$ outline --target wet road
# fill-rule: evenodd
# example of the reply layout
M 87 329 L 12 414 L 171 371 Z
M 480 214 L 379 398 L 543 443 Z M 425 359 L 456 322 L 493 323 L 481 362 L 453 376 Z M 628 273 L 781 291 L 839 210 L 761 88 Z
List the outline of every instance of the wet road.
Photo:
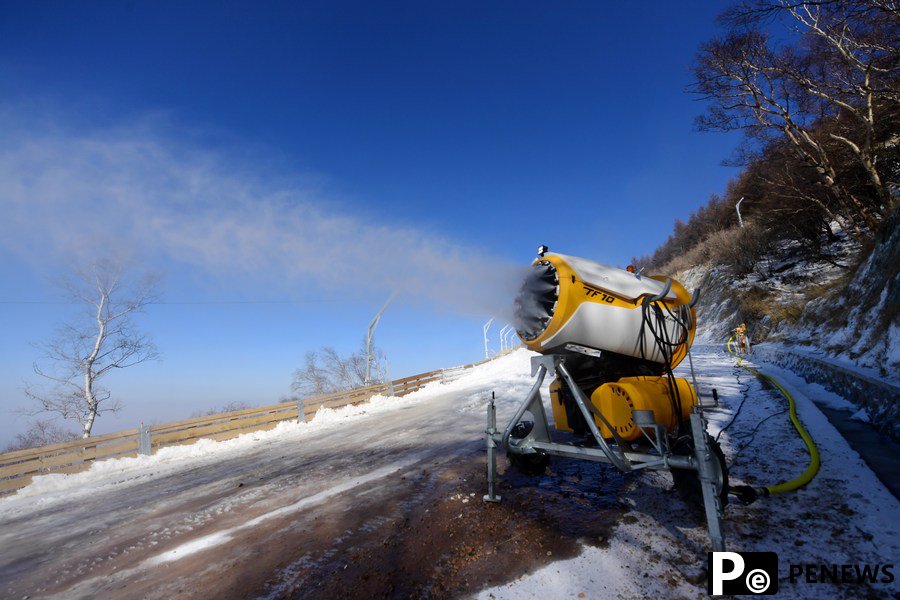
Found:
M 494 389 L 501 420 L 529 388 L 527 358 L 512 361 L 504 376 L 489 382 L 458 382 L 422 401 L 400 401 L 397 408 L 311 433 L 300 439 L 265 439 L 251 450 L 184 462 L 183 468 L 103 487 L 93 494 L 83 490 L 45 505 L 22 506 L 22 501 L 0 501 L 0 596 L 7 598 L 201 598 L 374 596 L 379 597 L 442 596 L 475 591 L 490 583 L 501 583 L 542 562 L 577 554 L 579 539 L 601 543 L 620 510 L 612 499 L 623 478 L 600 465 L 570 465 L 547 473 L 538 482 L 539 493 L 525 492 L 526 483 L 512 477 L 503 484 L 510 500 L 499 506 L 482 504 L 484 403 Z M 559 521 L 586 521 L 593 525 L 560 530 Z M 592 482 L 587 490 L 576 486 L 584 479 Z

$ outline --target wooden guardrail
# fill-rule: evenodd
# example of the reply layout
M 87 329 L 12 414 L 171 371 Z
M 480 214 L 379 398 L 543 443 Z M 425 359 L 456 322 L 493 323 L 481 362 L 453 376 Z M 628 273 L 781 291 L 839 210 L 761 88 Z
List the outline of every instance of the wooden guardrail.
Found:
M 138 448 L 138 428 L 124 431 L 24 450 L 0 454 L 0 493 L 18 489 L 30 482 L 33 475 L 47 472 L 62 473 L 74 472 L 88 468 L 94 460 L 113 457 L 136 456 Z
M 225 440 L 250 432 L 269 430 L 284 421 L 309 421 L 320 408 L 336 408 L 365 401 L 378 394 L 407 395 L 434 381 L 448 381 L 459 376 L 461 370 L 470 369 L 480 362 L 450 369 L 433 371 L 395 380 L 391 382 L 294 401 L 274 404 L 160 424 L 45 446 L 0 454 L 0 494 L 11 492 L 27 485 L 35 475 L 51 473 L 70 473 L 88 469 L 95 460 L 151 454 L 162 447 L 194 443 L 200 439 Z

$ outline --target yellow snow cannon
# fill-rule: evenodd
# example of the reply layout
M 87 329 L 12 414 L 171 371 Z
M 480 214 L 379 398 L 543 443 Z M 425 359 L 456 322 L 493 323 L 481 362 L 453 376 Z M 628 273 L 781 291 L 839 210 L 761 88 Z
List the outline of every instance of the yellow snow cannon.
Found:
M 515 301 L 515 311 L 518 335 L 529 349 L 542 353 L 551 352 L 561 348 L 574 351 L 608 352 L 658 363 L 668 362 L 673 369 L 684 359 L 693 341 L 695 330 L 695 313 L 689 292 L 677 281 L 660 276 L 645 276 L 577 257 L 546 253 L 534 261 Z M 645 308 L 648 299 L 653 299 L 653 305 L 669 315 L 661 321 L 659 332 L 667 343 L 661 347 L 648 335 Z
M 613 439 L 617 436 L 623 440 L 631 442 L 641 438 L 641 430 L 634 423 L 632 415 L 635 410 L 653 411 L 657 422 L 665 427 L 667 432 L 673 432 L 679 423 L 688 420 L 692 409 L 697 403 L 696 393 L 690 383 L 684 378 L 675 378 L 675 383 L 680 401 L 680 412 L 676 413 L 672 391 L 666 378 L 653 376 L 642 376 L 638 377 L 624 377 L 615 382 L 604 383 L 595 389 L 590 396 L 591 405 L 598 410 L 593 416 L 596 425 L 605 439 Z M 550 384 L 551 407 L 556 430 L 575 431 L 574 427 L 569 424 L 565 397 L 559 395 L 560 382 L 556 380 Z M 598 414 L 604 414 L 609 426 L 600 419 Z
M 533 475 L 544 471 L 551 455 L 610 463 L 622 471 L 642 469 L 670 470 L 681 497 L 703 503 L 713 551 L 725 550 L 720 521 L 728 493 L 727 470 L 721 450 L 708 434 L 694 385 L 672 372 L 689 354 L 696 330 L 696 310 L 699 290 L 692 295 L 674 279 L 607 266 L 584 258 L 552 253 L 542 245 L 514 301 L 514 326 L 525 346 L 540 354 L 532 358 L 534 385 L 504 429 L 497 429 L 495 402 L 489 402 L 487 415 L 488 491 L 484 501 L 496 502 L 496 448 L 503 447 L 514 466 Z M 551 425 L 541 395 L 541 388 L 548 371 L 555 377 L 550 385 Z M 552 428 L 569 438 L 553 439 Z
M 659 276 L 646 276 L 572 256 L 545 253 L 535 260 L 521 287 L 515 302 L 517 333 L 528 348 L 544 354 L 558 352 L 570 355 L 569 362 L 583 367 L 573 370 L 584 375 L 580 380 L 593 408 L 606 416 L 610 426 L 600 420 L 595 411 L 593 419 L 604 438 L 611 439 L 615 430 L 626 442 L 642 437 L 631 417 L 632 410 L 652 410 L 668 431 L 673 431 L 687 418 L 696 402 L 696 393 L 686 379 L 667 376 L 685 357 L 693 341 L 695 330 L 695 310 L 691 303 L 692 297 L 679 282 Z M 587 430 L 570 398 L 558 392 L 559 384 L 555 381 L 551 388 L 551 403 L 556 429 L 583 432 Z

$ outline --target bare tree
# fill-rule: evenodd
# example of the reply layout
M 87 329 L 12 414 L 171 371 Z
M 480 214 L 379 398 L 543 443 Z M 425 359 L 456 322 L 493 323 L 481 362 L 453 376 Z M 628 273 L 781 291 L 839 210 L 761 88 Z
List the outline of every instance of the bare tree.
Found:
M 10 452 L 48 445 L 80 438 L 79 434 L 70 430 L 64 428 L 57 423 L 50 419 L 39 419 L 32 422 L 24 433 L 16 434 L 15 441 L 6 447 L 5 452 Z
M 70 298 L 88 309 L 84 318 L 62 326 L 53 340 L 41 346 L 47 366 L 34 365 L 35 373 L 45 379 L 49 387 L 30 387 L 25 392 L 40 407 L 30 413 L 52 412 L 79 423 L 84 439 L 89 437 L 96 419 L 104 411 L 114 412 L 122 406 L 100 382 L 111 372 L 158 358 L 159 354 L 149 337 L 134 328 L 132 317 L 157 298 L 158 277 L 148 275 L 136 280 L 127 278 L 122 264 L 108 259 L 98 260 L 90 269 L 77 272 L 76 277 L 62 285 Z
M 366 364 L 365 347 L 343 358 L 333 347 L 324 347 L 319 350 L 307 353 L 304 366 L 295 371 L 292 386 L 293 391 L 302 395 L 319 395 L 362 387 L 365 382 L 365 368 Z M 376 379 L 383 380 L 384 374 L 382 367 L 379 363 L 375 375 Z M 376 357 L 382 353 L 375 351 Z
M 876 131 L 879 103 L 900 104 L 900 88 L 896 79 L 900 72 L 900 12 L 896 3 L 867 0 L 789 4 L 783 0 L 778 3 L 778 8 L 788 14 L 807 32 L 810 39 L 808 55 L 822 58 L 795 65 L 788 62 L 785 66 L 787 75 L 812 96 L 848 118 L 837 122 L 843 126 L 828 131 L 829 137 L 843 144 L 860 164 L 888 214 L 893 205 L 893 198 L 878 169 L 878 150 Z
M 198 410 L 191 414 L 191 418 L 197 418 L 207 416 L 211 416 L 219 414 L 233 412 L 253 408 L 249 403 L 241 401 L 233 401 L 227 403 L 220 408 L 215 406 L 211 408 Z
M 778 137 L 789 142 L 801 158 L 817 173 L 820 181 L 845 207 L 844 215 L 874 230 L 878 221 L 891 211 L 895 203 L 884 175 L 884 153 L 895 130 L 891 123 L 879 124 L 883 115 L 892 115 L 900 97 L 900 52 L 896 43 L 900 29 L 895 3 L 876 0 L 807 1 L 759 0 L 741 3 L 722 17 L 731 27 L 727 34 L 702 46 L 694 70 L 695 78 L 694 91 L 710 102 L 708 112 L 698 120 L 701 129 L 744 130 L 749 140 L 768 144 Z M 839 176 L 843 153 L 848 153 L 865 174 L 869 198 L 863 198 Z M 773 19 L 786 18 L 784 31 L 795 34 L 790 44 L 777 44 L 770 33 Z

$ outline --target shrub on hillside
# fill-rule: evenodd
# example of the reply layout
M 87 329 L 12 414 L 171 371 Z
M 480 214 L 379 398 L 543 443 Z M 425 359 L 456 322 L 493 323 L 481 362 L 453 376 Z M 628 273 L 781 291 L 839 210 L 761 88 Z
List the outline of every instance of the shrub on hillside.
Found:
M 769 276 L 767 264 L 763 259 L 772 244 L 771 233 L 754 221 L 749 221 L 743 228 L 737 227 L 714 231 L 684 252 L 673 256 L 668 262 L 658 268 L 650 266 L 650 271 L 673 276 L 695 266 L 707 264 L 731 267 L 736 275 L 745 275 L 756 270 L 763 279 Z
M 754 221 L 746 222 L 745 227 L 733 228 L 716 232 L 710 235 L 704 242 L 708 247 L 708 262 L 719 265 L 730 265 L 734 270 L 736 275 L 745 275 L 757 270 L 762 277 L 766 278 L 768 274 L 761 260 L 771 246 L 771 238 L 767 231 L 761 227 Z

